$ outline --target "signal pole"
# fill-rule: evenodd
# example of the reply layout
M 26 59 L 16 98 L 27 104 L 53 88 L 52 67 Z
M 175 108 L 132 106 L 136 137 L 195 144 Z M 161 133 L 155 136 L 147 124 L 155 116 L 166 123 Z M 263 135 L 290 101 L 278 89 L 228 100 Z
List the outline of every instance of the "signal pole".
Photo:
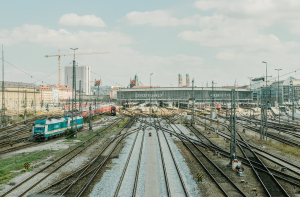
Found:
M 76 65 L 75 58 L 75 50 L 79 49 L 77 48 L 69 48 L 74 51 L 73 69 L 72 85 L 72 121 L 71 128 L 73 131 L 74 121 L 74 98 L 75 100 L 75 111 L 76 109 L 76 67 L 75 63 Z M 76 125 L 75 133 L 75 137 L 77 137 L 77 127 Z
M 79 112 L 81 115 L 81 80 L 79 80 Z
M 231 165 L 233 160 L 235 159 L 236 155 L 236 122 L 236 111 L 235 94 L 235 89 L 232 89 L 231 94 L 231 114 L 230 119 L 231 133 L 230 150 L 230 165 Z
M 194 78 L 192 81 L 192 100 L 193 98 L 192 103 L 193 101 L 192 106 L 192 118 L 191 125 L 195 124 L 194 123 L 194 107 L 195 103 L 194 88 Z
M 89 110 L 89 130 L 92 131 L 92 127 L 91 118 L 91 105 L 90 103 Z
M 4 89 L 5 91 L 4 86 L 4 56 L 3 43 L 2 46 L 2 126 L 5 126 L 6 122 L 5 117 L 5 98 Z
M 24 111 L 25 122 L 26 122 L 26 118 L 27 110 L 26 111 L 27 107 L 27 90 L 25 90 L 25 98 Z

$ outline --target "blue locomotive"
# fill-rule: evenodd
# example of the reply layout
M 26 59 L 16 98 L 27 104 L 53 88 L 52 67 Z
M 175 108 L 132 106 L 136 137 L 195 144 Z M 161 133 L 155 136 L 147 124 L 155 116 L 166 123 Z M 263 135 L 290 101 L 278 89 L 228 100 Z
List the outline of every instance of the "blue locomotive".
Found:
M 72 119 L 71 117 L 61 117 L 63 118 L 54 119 L 56 118 L 48 119 L 43 119 L 35 121 L 34 125 L 33 126 L 33 137 L 38 141 L 44 141 L 50 138 L 55 137 L 62 135 L 67 129 L 71 129 L 71 125 Z M 83 117 L 81 116 L 77 116 L 77 129 L 79 130 L 83 129 Z M 73 118 L 73 122 L 74 128 L 76 125 L 76 117 Z

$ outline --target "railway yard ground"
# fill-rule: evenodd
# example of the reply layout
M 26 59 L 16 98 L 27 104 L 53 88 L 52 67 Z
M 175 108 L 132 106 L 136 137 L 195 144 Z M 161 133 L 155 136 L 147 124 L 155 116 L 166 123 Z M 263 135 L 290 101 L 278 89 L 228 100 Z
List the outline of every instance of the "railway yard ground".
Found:
M 92 197 L 101 196 L 197 196 L 209 197 L 228 196 L 232 197 L 241 196 L 300 196 L 300 138 L 297 131 L 297 124 L 288 129 L 289 123 L 283 123 L 285 130 L 278 134 L 276 122 L 270 122 L 270 126 L 268 140 L 260 140 L 258 119 L 248 117 L 246 111 L 237 116 L 236 128 L 237 134 L 236 158 L 241 164 L 244 172 L 239 174 L 229 164 L 232 157 L 230 153 L 230 142 L 231 128 L 224 112 L 220 111 L 218 119 L 212 119 L 202 113 L 197 114 L 194 125 L 190 125 L 191 115 L 189 110 L 161 108 L 157 107 L 156 112 L 151 115 L 147 111 L 136 109 L 125 110 L 116 116 L 103 116 L 93 121 L 93 131 L 89 131 L 87 124 L 76 138 L 67 139 L 63 136 L 49 140 L 45 142 L 33 143 L 26 147 L 21 147 L 23 141 L 19 143 L 20 148 L 8 147 L 2 147 L 1 151 L 11 150 L 0 155 L 0 196 L 27 196 L 31 194 L 49 194 L 61 196 L 88 196 Z M 28 170 L 24 169 L 24 163 L 30 164 Z M 18 137 L 28 136 L 21 133 Z

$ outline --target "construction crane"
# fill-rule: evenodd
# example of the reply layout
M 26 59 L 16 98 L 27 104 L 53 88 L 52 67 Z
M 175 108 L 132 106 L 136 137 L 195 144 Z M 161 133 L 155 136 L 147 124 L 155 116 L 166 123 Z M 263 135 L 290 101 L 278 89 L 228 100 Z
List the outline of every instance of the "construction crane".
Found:
M 58 54 L 56 55 L 45 55 L 46 58 L 51 57 L 58 57 L 58 69 L 59 73 L 58 80 L 58 84 L 61 85 L 61 61 L 60 63 L 61 56 L 72 56 L 75 54 L 60 54 L 60 50 L 58 50 Z M 106 54 L 111 52 L 95 52 L 93 53 L 82 53 L 76 54 L 76 56 L 79 55 L 86 55 L 101 54 Z

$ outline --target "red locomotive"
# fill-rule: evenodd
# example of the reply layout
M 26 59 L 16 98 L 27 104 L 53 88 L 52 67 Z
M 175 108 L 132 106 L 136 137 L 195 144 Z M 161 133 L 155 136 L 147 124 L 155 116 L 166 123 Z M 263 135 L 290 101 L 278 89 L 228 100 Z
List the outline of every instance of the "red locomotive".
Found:
M 116 107 L 115 106 L 111 106 L 110 110 L 110 114 L 113 116 L 117 115 L 116 114 Z

